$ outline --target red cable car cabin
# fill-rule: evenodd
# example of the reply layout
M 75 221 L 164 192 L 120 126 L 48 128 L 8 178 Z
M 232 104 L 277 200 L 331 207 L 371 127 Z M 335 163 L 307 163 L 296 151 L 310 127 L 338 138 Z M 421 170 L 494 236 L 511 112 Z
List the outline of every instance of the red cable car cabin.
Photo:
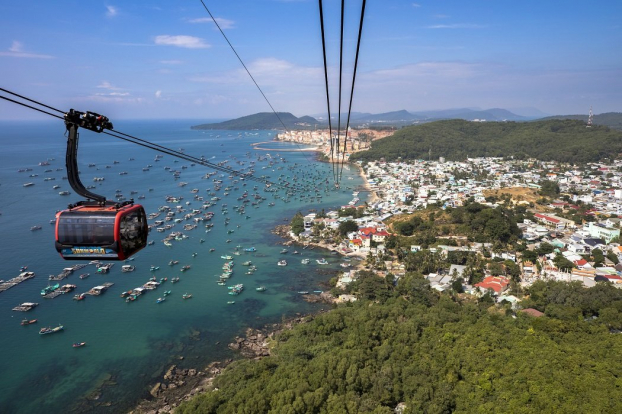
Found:
M 124 260 L 139 251 L 147 245 L 148 228 L 146 214 L 144 208 L 138 204 L 119 205 L 113 202 L 104 206 L 96 205 L 81 205 L 59 212 L 56 217 L 56 249 L 64 259 L 69 260 L 101 259 L 116 260 Z

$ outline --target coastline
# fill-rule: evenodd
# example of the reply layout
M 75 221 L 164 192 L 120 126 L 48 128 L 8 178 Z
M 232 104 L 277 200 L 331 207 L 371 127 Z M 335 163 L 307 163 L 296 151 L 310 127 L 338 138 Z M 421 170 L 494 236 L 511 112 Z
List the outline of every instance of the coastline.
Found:
M 212 362 L 205 369 L 187 368 L 182 369 L 172 364 L 156 383 L 149 386 L 151 399 L 142 399 L 128 414 L 157 414 L 174 412 L 179 405 L 202 393 L 213 391 L 213 381 L 230 365 L 243 360 L 254 359 L 258 360 L 271 355 L 271 346 L 276 336 L 285 330 L 293 329 L 298 324 L 310 322 L 318 315 L 329 311 L 329 309 L 306 315 L 297 316 L 286 321 L 270 324 L 258 329 L 248 328 L 243 335 L 238 335 L 228 344 L 228 348 L 238 352 L 238 358 Z
M 243 335 L 238 335 L 228 344 L 228 348 L 237 352 L 237 358 L 213 362 L 203 369 L 191 368 L 179 369 L 175 364 L 171 365 L 155 383 L 149 385 L 151 399 L 142 399 L 129 414 L 156 414 L 173 412 L 180 404 L 193 398 L 198 395 L 213 390 L 213 380 L 223 372 L 229 365 L 241 360 L 250 359 L 261 359 L 271 355 L 271 345 L 276 336 L 285 330 L 291 329 L 298 324 L 312 321 L 317 315 L 332 311 L 332 306 L 309 314 L 294 317 L 287 321 L 270 324 L 258 329 L 248 328 Z M 286 240 L 282 244 L 288 246 L 295 244 L 303 247 L 310 246 L 337 253 L 343 257 L 359 257 L 360 261 L 348 270 L 359 270 L 364 268 L 362 255 L 351 253 L 347 254 L 339 250 L 334 246 L 323 243 L 302 243 L 290 237 L 290 225 L 277 225 L 272 232 Z M 310 302 L 324 302 L 331 305 L 338 303 L 327 291 L 320 294 L 310 294 L 304 295 L 303 300 Z
M 367 201 L 368 204 L 372 204 L 377 202 L 381 200 L 380 199 L 375 191 L 373 190 L 372 189 L 367 176 L 363 168 L 359 166 L 360 170 L 360 174 L 363 179 L 364 182 L 363 186 L 368 193 L 369 194 L 369 198 Z
M 284 330 L 291 329 L 297 324 L 311 321 L 318 315 L 332 310 L 331 306 L 306 315 L 294 317 L 288 321 L 267 325 L 259 329 L 248 328 L 244 334 L 237 336 L 228 345 L 229 349 L 236 351 L 236 358 L 212 362 L 202 369 L 196 368 L 178 368 L 173 362 L 154 383 L 149 384 L 148 388 L 151 398 L 143 398 L 129 414 L 138 414 L 147 413 L 152 414 L 174 412 L 180 404 L 193 398 L 202 393 L 209 392 L 213 389 L 213 381 L 230 365 L 242 360 L 251 359 L 260 359 L 271 355 L 271 345 L 273 338 Z M 356 258 L 360 260 L 343 271 L 355 271 L 364 269 L 364 260 L 365 256 L 358 253 L 341 251 L 338 246 L 327 244 L 323 242 L 301 242 L 290 236 L 290 225 L 277 225 L 272 232 L 285 239 L 282 244 L 286 246 L 297 245 L 303 248 L 307 247 L 324 249 L 329 252 L 334 252 L 343 257 Z M 316 161 L 331 162 L 322 158 L 323 152 L 321 147 L 288 150 L 280 149 L 263 148 L 259 146 L 271 142 L 265 141 L 253 144 L 253 149 L 267 151 L 292 152 L 314 152 L 318 154 Z M 329 304 L 336 304 L 337 302 L 328 291 L 320 294 L 311 294 L 303 295 L 303 300 L 310 302 L 323 302 Z M 362 167 L 356 165 L 363 180 L 362 189 L 369 193 L 368 203 L 373 203 L 379 200 L 377 194 L 372 190 L 367 177 Z M 274 138 L 273 141 L 281 141 Z

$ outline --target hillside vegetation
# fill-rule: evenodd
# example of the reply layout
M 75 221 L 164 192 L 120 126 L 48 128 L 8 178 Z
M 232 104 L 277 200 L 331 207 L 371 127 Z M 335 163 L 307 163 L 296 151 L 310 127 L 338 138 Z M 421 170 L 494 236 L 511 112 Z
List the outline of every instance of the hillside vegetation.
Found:
M 362 300 L 354 304 L 340 307 L 280 335 L 270 357 L 236 362 L 213 382 L 214 389 L 179 406 L 178 413 L 363 413 L 392 414 L 399 403 L 406 403 L 405 413 L 605 413 L 622 412 L 622 365 L 619 356 L 622 351 L 622 336 L 609 330 L 621 328 L 622 292 L 611 285 L 600 285 L 587 290 L 576 283 L 540 282 L 533 287 L 531 304 L 546 313 L 546 317 L 534 318 L 518 313 L 514 319 L 508 307 L 495 307 L 487 294 L 477 302 L 435 293 L 421 276 L 409 272 L 395 287 L 374 275 L 360 278 L 356 287 Z
M 278 118 L 273 112 L 263 112 L 231 120 L 218 123 L 211 123 L 192 126 L 191 129 L 200 130 L 260 130 L 283 129 L 283 124 L 278 120 L 280 119 L 288 129 L 300 129 L 311 128 L 319 122 L 312 117 L 306 116 L 299 118 L 288 112 L 282 112 L 278 113 Z
M 616 112 L 608 112 L 610 113 L 605 113 L 594 115 L 593 120 L 593 124 L 596 125 L 606 126 L 618 130 L 622 130 L 622 113 Z M 559 116 L 554 116 L 543 118 L 540 120 L 561 119 L 567 119 L 580 120 L 587 123 L 588 119 L 588 115 L 557 115 Z
M 387 161 L 414 159 L 427 159 L 431 155 L 432 160 L 443 156 L 448 160 L 464 160 L 468 157 L 496 157 L 513 156 L 519 158 L 536 158 L 547 161 L 552 160 L 564 162 L 595 162 L 605 158 L 615 159 L 622 150 L 622 132 L 599 126 L 586 127 L 585 123 L 577 120 L 551 120 L 532 122 L 472 122 L 461 120 L 445 120 L 404 128 L 387 138 L 373 142 L 370 150 L 356 153 L 351 156 L 351 160 L 373 161 L 383 158 Z

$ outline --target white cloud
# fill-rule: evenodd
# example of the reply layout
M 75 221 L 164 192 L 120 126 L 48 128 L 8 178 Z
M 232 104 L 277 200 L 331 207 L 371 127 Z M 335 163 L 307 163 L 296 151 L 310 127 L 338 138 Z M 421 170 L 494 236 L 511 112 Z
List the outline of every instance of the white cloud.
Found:
M 172 35 L 160 35 L 155 37 L 155 44 L 160 45 L 167 45 L 185 48 L 189 48 L 193 49 L 198 48 L 208 48 L 211 46 L 202 39 L 197 37 L 182 35 L 170 36 Z
M 224 30 L 234 28 L 235 21 L 234 23 L 234 21 L 222 18 L 215 18 L 216 21 L 220 27 L 220 28 Z M 213 22 L 212 18 L 208 17 L 204 17 L 202 18 L 198 18 L 189 20 L 189 23 L 211 23 Z
M 443 24 L 427 26 L 426 28 L 431 29 L 481 29 L 486 27 L 486 26 L 475 24 L 464 23 L 462 24 Z
M 115 87 L 107 81 L 103 81 L 97 86 L 96 87 L 98 88 L 103 89 L 114 90 L 118 90 L 122 88 Z
M 112 92 L 110 93 L 97 93 L 94 95 L 99 96 L 108 96 L 119 97 L 127 96 L 131 95 L 127 92 Z
M 12 45 L 9 49 L 10 53 L 11 52 L 19 53 L 22 52 L 22 43 L 18 41 L 13 41 Z
M 177 65 L 185 63 L 181 60 L 161 60 L 163 61 L 159 61 L 159 63 L 169 65 Z
M 14 40 L 10 48 L 6 51 L 0 51 L 0 56 L 16 57 L 21 58 L 27 58 L 48 59 L 53 59 L 55 56 L 40 54 L 28 53 L 23 51 L 23 45 L 21 42 Z
M 421 5 L 417 3 L 412 3 L 412 7 L 418 8 L 422 6 Z
M 113 17 L 117 15 L 118 14 L 118 10 L 117 7 L 108 5 L 106 7 L 107 10 L 106 15 L 108 17 Z
M 263 58 L 250 62 L 247 66 L 250 72 L 262 88 L 265 86 L 274 86 L 279 87 L 286 84 L 295 85 L 306 85 L 310 83 L 315 83 L 322 78 L 323 69 L 318 67 L 309 67 L 299 66 L 287 61 L 274 58 Z M 244 69 L 238 69 L 230 73 L 223 73 L 215 75 L 191 77 L 190 81 L 199 82 L 223 84 L 238 84 L 252 81 Z
M 160 99 L 162 94 L 161 90 L 157 90 L 155 93 L 155 97 L 159 99 L 159 97 Z

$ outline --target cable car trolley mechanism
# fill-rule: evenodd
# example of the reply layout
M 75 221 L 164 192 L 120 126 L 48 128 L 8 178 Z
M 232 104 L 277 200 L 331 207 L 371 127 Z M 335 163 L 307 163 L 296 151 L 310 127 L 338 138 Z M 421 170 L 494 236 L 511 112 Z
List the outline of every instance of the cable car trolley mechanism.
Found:
M 103 259 L 112 260 L 125 260 L 146 246 L 148 232 L 147 217 L 143 207 L 132 200 L 120 203 L 109 201 L 103 196 L 93 193 L 85 188 L 80 179 L 77 162 L 78 132 L 79 127 L 100 133 L 106 129 L 112 130 L 113 126 L 107 117 L 91 112 L 84 113 L 71 109 L 64 117 L 68 135 L 66 158 L 67 177 L 72 189 L 87 200 L 68 205 L 68 210 L 60 211 L 56 217 L 56 236 L 55 247 L 62 257 L 67 260 Z

